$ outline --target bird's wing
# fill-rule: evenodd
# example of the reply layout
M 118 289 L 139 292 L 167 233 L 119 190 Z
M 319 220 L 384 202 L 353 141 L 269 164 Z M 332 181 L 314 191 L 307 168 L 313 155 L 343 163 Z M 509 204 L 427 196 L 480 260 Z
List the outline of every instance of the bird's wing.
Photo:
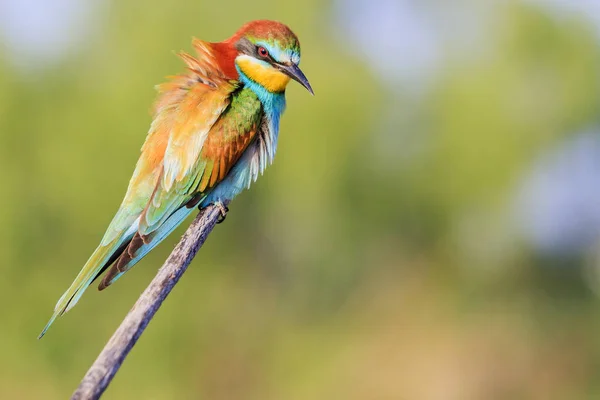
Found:
M 164 168 L 150 200 L 140 217 L 138 229 L 129 245 L 105 276 L 99 287 L 103 289 L 113 283 L 167 236 L 191 211 L 197 203 L 226 178 L 256 136 L 261 122 L 262 108 L 260 102 L 253 93 L 246 89 L 234 92 L 230 104 L 211 128 L 203 142 L 196 160 L 189 167 L 179 161 L 185 157 L 176 157 L 179 153 L 189 151 L 186 146 L 179 146 L 173 152 L 174 163 L 167 163 L 165 158 Z M 179 168 L 187 168 L 187 173 L 180 177 L 170 171 L 174 164 Z M 165 152 L 169 155 L 171 141 Z
M 212 55 L 204 43 L 196 38 L 193 43 L 198 53 L 198 58 L 183 52 L 179 54 L 188 66 L 189 73 L 172 77 L 169 81 L 157 86 L 158 97 L 154 107 L 154 117 L 146 140 L 141 150 L 141 155 L 120 208 L 108 228 L 101 245 L 106 246 L 119 237 L 137 221 L 162 183 L 169 191 L 175 182 L 180 182 L 189 176 L 198 159 L 199 153 L 212 127 L 230 103 L 232 92 L 236 89 L 236 84 L 227 80 L 219 71 Z
M 166 153 L 163 174 L 159 179 L 151 200 L 142 215 L 139 231 L 142 235 L 151 233 L 158 226 L 189 197 L 199 192 L 206 193 L 225 178 L 254 137 L 258 129 L 262 112 L 259 100 L 246 89 L 233 94 L 229 106 L 212 127 L 202 142 L 202 147 L 198 149 L 189 149 L 195 145 L 196 139 L 192 139 L 193 144 L 187 146 L 183 145 L 171 146 L 174 142 L 170 141 Z M 193 152 L 198 154 L 193 162 L 186 163 L 182 161 L 190 156 L 180 154 Z M 173 173 L 174 168 L 176 171 L 187 170 L 184 175 Z M 186 136 L 184 131 L 180 136 Z M 168 157 L 171 152 L 172 157 Z
M 209 137 L 209 133 L 231 102 L 231 96 L 237 86 L 237 82 L 227 80 L 220 71 L 207 43 L 195 39 L 193 44 L 198 53 L 197 58 L 185 53 L 179 54 L 187 65 L 189 72 L 172 78 L 168 82 L 158 86 L 159 95 L 154 107 L 154 118 L 123 201 L 99 245 L 73 282 L 56 304 L 53 315 L 40 337 L 44 334 L 56 317 L 73 307 L 93 280 L 100 274 L 126 250 L 141 227 L 147 232 L 155 230 L 186 201 L 187 194 L 195 177 L 201 170 L 198 162 L 205 142 Z M 154 218 L 151 228 L 145 218 L 142 224 L 142 216 Z M 183 221 L 180 212 L 170 224 Z M 210 157 L 205 156 L 206 162 L 210 162 Z M 160 236 L 165 237 L 164 231 Z

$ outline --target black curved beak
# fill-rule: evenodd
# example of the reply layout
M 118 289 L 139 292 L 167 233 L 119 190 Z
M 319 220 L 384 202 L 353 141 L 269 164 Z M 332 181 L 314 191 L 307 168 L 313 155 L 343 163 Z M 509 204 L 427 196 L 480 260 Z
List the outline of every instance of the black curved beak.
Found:
M 299 83 L 304 87 L 313 95 L 315 94 L 308 80 L 304 74 L 296 64 L 292 63 L 290 64 L 278 64 L 279 69 L 293 79 Z

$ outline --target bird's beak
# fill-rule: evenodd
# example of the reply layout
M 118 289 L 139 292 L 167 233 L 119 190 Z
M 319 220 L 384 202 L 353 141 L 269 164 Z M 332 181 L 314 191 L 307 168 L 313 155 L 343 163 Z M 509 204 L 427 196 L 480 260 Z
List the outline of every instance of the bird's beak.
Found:
M 289 64 L 278 64 L 279 69 L 284 73 L 299 83 L 309 91 L 313 95 L 315 94 L 308 80 L 304 74 L 298 66 L 293 63 Z

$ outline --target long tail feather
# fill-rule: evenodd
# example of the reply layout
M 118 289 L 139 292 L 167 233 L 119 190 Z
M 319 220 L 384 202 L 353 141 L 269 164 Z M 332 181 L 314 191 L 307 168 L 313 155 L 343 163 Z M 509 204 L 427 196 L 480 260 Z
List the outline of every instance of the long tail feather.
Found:
M 138 233 L 139 218 L 120 236 L 105 245 L 100 245 L 93 253 L 69 288 L 61 297 L 55 306 L 53 314 L 38 338 L 42 338 L 56 318 L 62 315 L 74 307 L 90 284 L 112 264 L 99 286 L 101 291 L 113 283 L 138 262 L 169 235 L 195 208 L 201 198 L 193 197 L 186 206 L 181 207 L 172 214 L 155 230 L 149 234 L 143 236 Z
M 53 314 L 48 322 L 38 337 L 38 339 L 44 336 L 47 331 L 57 317 L 62 315 L 71 309 L 79 300 L 94 279 L 116 258 L 115 256 L 124 249 L 123 244 L 129 242 L 133 234 L 129 231 L 121 238 L 117 238 L 105 246 L 99 246 L 90 257 L 71 285 L 61 297 L 55 306 Z

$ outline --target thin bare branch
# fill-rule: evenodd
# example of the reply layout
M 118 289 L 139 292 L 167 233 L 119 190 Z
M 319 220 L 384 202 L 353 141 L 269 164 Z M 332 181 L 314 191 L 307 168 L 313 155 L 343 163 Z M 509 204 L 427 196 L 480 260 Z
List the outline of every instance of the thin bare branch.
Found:
M 220 208 L 211 204 L 200 212 L 150 284 L 142 294 L 113 335 L 88 371 L 72 396 L 72 400 L 86 400 L 99 399 L 119 369 L 121 365 L 163 302 L 186 270 L 192 260 L 214 227 L 221 215 Z

